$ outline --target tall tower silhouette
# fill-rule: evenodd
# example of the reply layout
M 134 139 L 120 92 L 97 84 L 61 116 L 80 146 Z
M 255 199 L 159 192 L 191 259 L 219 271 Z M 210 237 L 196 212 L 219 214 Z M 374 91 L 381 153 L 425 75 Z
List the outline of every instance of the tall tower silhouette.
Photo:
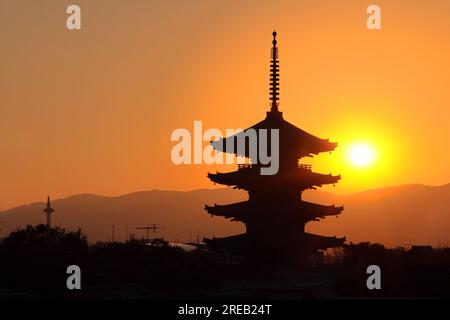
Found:
M 274 30 L 272 44 L 270 70 L 270 108 L 265 119 L 237 134 L 212 142 L 212 147 L 219 151 L 247 157 L 251 160 L 251 164 L 238 166 L 238 171 L 208 173 L 208 178 L 213 182 L 248 191 L 248 201 L 224 205 L 205 206 L 206 211 L 211 215 L 220 216 L 246 224 L 246 233 L 222 238 L 203 239 L 211 250 L 238 254 L 271 260 L 276 262 L 294 260 L 303 264 L 308 254 L 319 250 L 342 245 L 346 238 L 328 237 L 305 233 L 305 224 L 311 221 L 317 221 L 326 217 L 339 215 L 344 208 L 331 205 L 321 205 L 302 200 L 302 192 L 308 189 L 315 189 L 326 184 L 336 184 L 340 179 L 340 175 L 314 173 L 310 164 L 299 163 L 302 158 L 311 157 L 320 153 L 333 151 L 338 144 L 325 139 L 321 139 L 308 133 L 285 120 L 279 109 L 279 66 L 276 34 Z M 279 171 L 273 175 L 261 175 L 261 168 L 266 161 L 261 161 L 258 153 L 250 152 L 250 143 L 245 143 L 244 148 L 236 147 L 236 142 L 251 129 L 258 131 L 262 129 L 269 133 L 273 128 L 279 131 Z M 256 146 L 260 145 L 259 140 L 264 138 L 258 136 Z
M 46 223 L 48 227 L 51 227 L 51 215 L 54 211 L 55 210 L 51 207 L 50 198 L 48 195 L 47 204 L 46 208 L 42 209 L 44 210 L 42 211 L 46 213 Z
M 275 113 L 279 113 L 278 109 L 279 91 L 279 67 L 277 42 L 276 38 L 277 34 L 275 30 L 272 34 L 273 35 L 273 39 L 272 43 L 273 45 L 271 52 L 270 85 L 271 112 L 275 114 Z

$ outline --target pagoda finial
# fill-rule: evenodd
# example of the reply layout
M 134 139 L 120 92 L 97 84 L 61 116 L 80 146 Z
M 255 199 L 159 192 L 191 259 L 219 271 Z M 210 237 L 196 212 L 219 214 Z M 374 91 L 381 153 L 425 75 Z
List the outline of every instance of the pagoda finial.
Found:
M 271 53 L 270 86 L 271 113 L 278 113 L 279 87 L 279 75 L 278 56 L 277 39 L 276 41 L 277 32 L 273 30 L 272 36 L 273 34 L 273 39 L 272 43 L 273 45 Z

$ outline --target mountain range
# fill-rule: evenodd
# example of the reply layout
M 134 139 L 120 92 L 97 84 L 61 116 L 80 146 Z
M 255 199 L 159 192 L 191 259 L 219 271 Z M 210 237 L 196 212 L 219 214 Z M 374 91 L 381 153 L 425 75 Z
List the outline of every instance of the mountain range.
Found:
M 127 234 L 145 238 L 147 231 L 135 228 L 156 224 L 163 227 L 156 232 L 150 231 L 150 237 L 163 237 L 170 241 L 190 242 L 200 240 L 204 237 L 221 236 L 236 234 L 244 231 L 244 226 L 238 222 L 232 222 L 221 217 L 210 217 L 203 208 L 205 204 L 224 204 L 246 200 L 248 195 L 243 191 L 228 188 L 224 189 L 201 189 L 190 191 L 168 191 L 156 190 L 136 192 L 113 197 L 90 194 L 81 194 L 51 201 L 55 211 L 52 217 L 52 223 L 70 230 L 81 228 L 91 242 L 111 240 L 114 232 L 114 240 L 123 241 Z M 450 233 L 450 184 L 435 186 L 413 184 L 376 189 L 352 194 L 340 195 L 319 191 L 308 191 L 303 194 L 303 199 L 314 203 L 344 205 L 344 211 L 337 217 L 329 217 L 323 220 L 307 224 L 306 230 L 317 234 L 340 237 L 345 236 L 348 242 L 368 241 L 381 243 L 389 247 L 406 246 L 413 244 L 430 244 L 436 247 L 447 246 Z M 44 202 L 39 202 L 13 208 L 0 213 L 0 237 L 4 237 L 11 232 L 28 224 L 45 223 Z

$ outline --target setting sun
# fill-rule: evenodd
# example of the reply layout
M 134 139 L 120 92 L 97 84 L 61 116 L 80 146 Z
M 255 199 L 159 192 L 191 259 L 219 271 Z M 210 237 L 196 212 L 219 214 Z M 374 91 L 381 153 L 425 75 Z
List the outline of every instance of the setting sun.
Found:
M 374 151 L 372 147 L 370 145 L 362 143 L 352 145 L 349 149 L 348 156 L 348 158 L 352 165 L 356 166 L 357 167 L 366 167 L 372 165 L 372 164 L 374 160 Z

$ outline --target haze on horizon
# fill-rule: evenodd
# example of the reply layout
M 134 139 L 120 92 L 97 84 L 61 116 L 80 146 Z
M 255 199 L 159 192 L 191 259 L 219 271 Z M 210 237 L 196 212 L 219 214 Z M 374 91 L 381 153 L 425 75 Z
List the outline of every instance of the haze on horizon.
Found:
M 81 193 L 112 195 L 151 189 L 187 190 L 214 187 L 205 175 L 209 171 L 233 169 L 203 165 L 177 166 L 170 161 L 171 133 L 176 128 L 192 129 L 194 120 L 202 120 L 205 128 L 245 128 L 263 119 L 269 107 L 268 85 L 271 32 L 275 28 L 278 32 L 281 78 L 280 109 L 288 121 L 316 136 L 339 142 L 336 152 L 304 160 L 315 165 L 315 171 L 343 175 L 338 185 L 321 189 L 338 193 L 346 193 L 392 185 L 415 183 L 441 185 L 450 182 L 450 150 L 448 146 L 450 105 L 450 3 L 442 1 L 377 1 L 382 11 L 382 30 L 370 31 L 365 27 L 367 2 L 354 0 L 339 4 L 332 0 L 314 1 L 243 2 L 177 1 L 76 1 L 82 11 L 82 31 L 68 31 L 65 27 L 65 9 L 72 1 L 24 1 L 2 1 L 0 5 L 0 36 L 2 40 L 0 88 L 0 149 L 2 153 L 0 168 L 0 211 L 24 203 L 44 200 L 48 192 L 54 199 Z M 377 152 L 377 161 L 369 168 L 354 168 L 345 159 L 346 147 L 357 142 L 369 143 Z

